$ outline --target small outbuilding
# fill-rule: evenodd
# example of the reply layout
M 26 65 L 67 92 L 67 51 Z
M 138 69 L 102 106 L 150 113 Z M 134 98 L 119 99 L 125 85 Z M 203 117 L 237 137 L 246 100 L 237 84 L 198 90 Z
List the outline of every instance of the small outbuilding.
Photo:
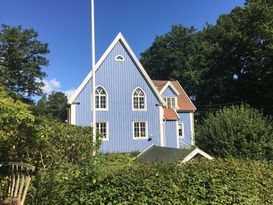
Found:
M 148 148 L 139 154 L 135 159 L 137 161 L 147 163 L 147 162 L 158 163 L 162 162 L 164 163 L 179 162 L 184 163 L 197 158 L 200 157 L 204 157 L 212 161 L 213 157 L 202 150 L 198 148 L 184 148 L 182 149 L 157 146 L 158 145 L 153 145 Z

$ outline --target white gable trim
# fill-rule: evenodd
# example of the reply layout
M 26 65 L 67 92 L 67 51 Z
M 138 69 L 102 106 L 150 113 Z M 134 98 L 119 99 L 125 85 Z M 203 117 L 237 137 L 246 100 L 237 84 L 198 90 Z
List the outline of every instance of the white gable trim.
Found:
M 173 91 L 174 91 L 176 95 L 179 95 L 180 94 L 177 90 L 170 82 L 169 80 L 161 90 L 160 92 L 161 96 L 165 90 L 170 86 Z
M 159 101 L 159 102 L 165 106 L 165 102 L 153 83 L 152 81 L 143 67 L 132 50 L 127 42 L 121 33 L 119 33 L 110 45 L 96 64 L 94 70 L 95 68 L 95 73 L 112 50 L 116 44 L 120 41 L 122 42 L 127 50 L 131 56 L 133 60 L 139 68 L 145 79 L 148 83 L 152 89 Z M 86 85 L 88 82 L 92 77 L 92 71 L 91 71 L 80 85 L 75 92 L 68 101 L 68 104 L 72 104 Z
M 208 159 L 211 160 L 213 159 L 213 157 L 206 153 L 202 150 L 198 148 L 195 149 L 187 156 L 183 159 L 181 163 L 184 163 L 189 161 L 195 156 L 198 154 L 199 154 Z

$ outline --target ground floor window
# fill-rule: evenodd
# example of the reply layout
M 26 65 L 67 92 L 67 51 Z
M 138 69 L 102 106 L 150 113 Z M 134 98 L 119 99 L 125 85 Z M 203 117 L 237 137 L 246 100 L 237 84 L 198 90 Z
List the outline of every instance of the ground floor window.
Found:
M 106 122 L 97 122 L 96 125 L 96 127 L 100 134 L 101 139 L 104 140 L 108 140 L 108 123 Z
M 184 124 L 182 123 L 178 123 L 178 137 L 180 138 L 184 138 Z
M 133 122 L 133 130 L 134 134 L 133 132 L 134 136 L 133 134 L 134 139 L 144 139 L 148 137 L 147 126 L 147 122 L 143 121 L 139 121 L 137 122 Z

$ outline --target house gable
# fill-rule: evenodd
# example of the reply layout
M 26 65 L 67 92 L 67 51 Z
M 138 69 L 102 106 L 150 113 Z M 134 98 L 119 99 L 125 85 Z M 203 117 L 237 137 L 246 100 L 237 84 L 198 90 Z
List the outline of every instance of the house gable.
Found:
M 139 70 L 151 88 L 157 98 L 162 105 L 165 105 L 165 102 L 156 88 L 152 81 L 143 67 L 130 47 L 126 40 L 120 32 L 113 41 L 99 60 L 96 64 L 94 69 L 96 73 L 98 69 L 99 69 L 101 65 L 105 60 L 114 47 L 118 42 L 123 44 L 123 45 L 125 49 L 128 53 L 131 59 Z M 74 103 L 76 99 L 81 92 L 88 83 L 92 77 L 92 71 L 91 71 L 82 82 L 75 92 L 70 98 L 67 103 L 70 104 Z M 114 57 L 116 58 L 120 55 L 118 55 Z
M 162 123 L 163 113 L 161 113 L 159 104 L 161 104 L 160 98 L 162 98 L 158 91 L 154 91 L 155 87 L 149 83 L 150 79 L 145 76 L 145 74 L 134 59 L 123 40 L 118 40 L 101 62 L 99 67 L 96 67 L 96 86 L 102 86 L 105 90 L 107 92 L 108 102 L 107 110 L 101 111 L 97 110 L 96 114 L 97 122 L 107 123 L 109 132 L 108 137 L 108 141 L 104 141 L 101 146 L 101 151 L 106 152 L 127 152 L 139 150 L 140 151 L 153 144 L 161 144 L 161 131 L 160 118 Z M 70 102 L 80 102 L 76 107 L 76 125 L 90 126 L 92 122 L 92 88 L 92 76 L 88 76 L 90 77 L 79 92 L 75 99 L 70 99 Z M 133 91 L 137 88 L 141 88 L 145 94 L 146 101 L 147 105 L 145 110 L 137 111 L 133 110 L 132 103 L 132 97 Z M 147 137 L 144 139 L 134 139 L 134 132 L 133 128 L 134 122 L 145 122 L 147 125 Z M 120 56 L 118 61 L 116 56 Z

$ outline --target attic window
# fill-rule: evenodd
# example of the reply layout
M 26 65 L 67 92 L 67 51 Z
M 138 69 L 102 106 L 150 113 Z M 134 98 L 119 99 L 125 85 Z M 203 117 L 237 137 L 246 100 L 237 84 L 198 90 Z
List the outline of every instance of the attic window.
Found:
M 121 55 L 117 55 L 115 58 L 116 61 L 124 61 L 124 57 Z

